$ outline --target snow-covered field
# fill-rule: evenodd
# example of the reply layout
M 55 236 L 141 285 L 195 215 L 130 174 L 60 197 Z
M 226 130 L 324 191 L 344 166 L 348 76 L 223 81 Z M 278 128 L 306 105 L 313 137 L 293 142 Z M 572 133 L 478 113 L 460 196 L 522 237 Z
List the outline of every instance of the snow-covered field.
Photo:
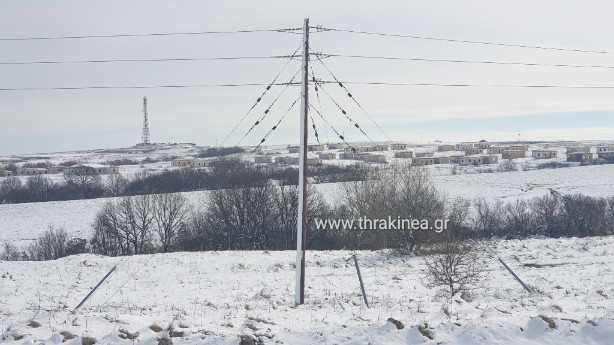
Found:
M 583 166 L 553 169 L 547 169 L 524 171 L 453 175 L 444 175 L 434 176 L 434 181 L 439 190 L 453 197 L 459 196 L 471 199 L 480 198 L 491 200 L 496 199 L 506 201 L 529 198 L 546 194 L 553 190 L 562 194 L 574 194 L 578 193 L 595 197 L 609 197 L 614 196 L 614 165 L 593 165 L 591 166 Z
M 495 252 L 509 264 L 524 281 L 536 290 L 530 295 L 500 266 L 495 257 L 484 257 L 484 265 L 487 269 L 483 286 L 475 290 L 471 300 L 456 298 L 452 302 L 438 297 L 438 290 L 424 287 L 424 264 L 421 258 L 392 255 L 389 251 L 357 252 L 371 308 L 366 308 L 362 301 L 355 269 L 350 259 L 353 251 L 308 252 L 306 305 L 294 307 L 294 252 L 219 252 L 162 254 L 117 258 L 81 255 L 45 262 L 0 262 L 0 344 L 82 344 L 84 337 L 92 337 L 100 344 L 159 344 L 159 339 L 171 337 L 174 344 L 240 344 L 240 336 L 259 338 L 265 344 L 612 344 L 614 337 L 614 237 L 581 239 L 535 239 L 499 242 Z M 461 174 L 451 175 L 451 165 L 430 166 L 436 187 L 450 197 L 509 201 L 541 195 L 554 191 L 565 194 L 579 193 L 602 197 L 614 197 L 614 165 L 603 165 L 496 173 L 470 173 L 485 169 L 466 168 Z M 9 242 L 22 246 L 39 237 L 50 225 L 65 229 L 71 237 L 89 238 L 94 217 L 108 198 L 57 202 L 0 205 L 0 243 Z M 197 149 L 190 145 L 172 145 L 153 152 L 105 150 L 21 157 L 22 161 L 49 161 L 55 163 L 72 159 L 87 162 L 126 158 L 137 160 L 188 155 Z M 89 290 L 115 265 L 117 270 L 79 311 L 72 311 Z M 122 174 L 136 174 L 144 169 L 159 170 L 167 168 L 168 161 L 141 165 L 122 165 Z M 341 197 L 337 184 L 323 184 L 315 186 L 331 204 Z M 184 193 L 194 207 L 202 206 L 208 191 Z M 391 317 L 405 324 L 402 330 L 386 320 Z
M 470 199 L 481 198 L 492 200 L 512 201 L 519 198 L 529 198 L 546 194 L 553 190 L 565 194 L 579 193 L 591 196 L 606 197 L 614 196 L 614 165 L 597 165 L 591 166 L 496 173 L 449 175 L 433 175 L 435 186 L 450 197 L 458 196 Z M 72 201 L 0 205 L 0 242 L 10 241 L 18 244 L 24 244 L 38 237 L 52 225 L 56 228 L 63 228 L 74 237 L 89 238 L 94 217 L 108 199 L 74 200 Z M 340 196 L 337 184 L 322 184 L 315 187 L 332 203 Z M 184 193 L 196 208 L 206 199 L 207 191 Z
M 60 344 L 67 334 L 78 336 L 65 344 L 81 344 L 81 337 L 89 335 L 101 344 L 158 344 L 158 339 L 169 336 L 167 329 L 172 324 L 174 344 L 239 344 L 240 335 L 260 337 L 265 344 L 611 344 L 614 334 L 614 237 L 581 239 L 538 239 L 499 242 L 497 252 L 535 292 L 529 294 L 492 258 L 485 257 L 484 264 L 487 269 L 483 286 L 473 291 L 472 299 L 455 298 L 446 310 L 447 300 L 437 297 L 437 289 L 426 289 L 422 284 L 424 263 L 421 258 L 392 255 L 388 252 L 357 252 L 371 309 L 364 307 L 350 251 L 308 252 L 306 302 L 303 306 L 294 307 L 294 252 L 218 252 L 145 255 L 128 258 L 109 258 L 90 255 L 80 255 L 47 262 L 0 262 L 0 317 L 4 344 Z M 118 270 L 80 310 L 72 311 L 77 304 L 115 264 Z M 403 323 L 404 328 L 399 330 L 386 320 L 391 317 Z M 135 340 L 121 339 L 122 330 L 131 333 Z M 541 316 L 552 319 L 550 326 Z M 151 330 L 153 324 L 164 330 Z

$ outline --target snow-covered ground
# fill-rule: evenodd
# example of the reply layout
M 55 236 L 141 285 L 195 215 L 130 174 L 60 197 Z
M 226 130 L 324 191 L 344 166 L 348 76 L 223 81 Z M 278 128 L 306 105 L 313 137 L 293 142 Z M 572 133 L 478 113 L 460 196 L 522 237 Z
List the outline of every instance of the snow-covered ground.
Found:
M 453 197 L 459 196 L 471 199 L 480 198 L 491 200 L 496 199 L 506 201 L 529 198 L 546 194 L 553 190 L 562 194 L 582 194 L 597 197 L 614 197 L 614 165 L 598 165 L 524 171 L 452 175 L 442 175 L 434 176 L 434 181 L 439 190 Z
M 597 165 L 591 166 L 496 173 L 449 175 L 433 175 L 435 186 L 451 198 L 459 196 L 470 199 L 481 198 L 492 200 L 512 201 L 521 198 L 529 198 L 546 194 L 553 190 L 565 194 L 579 193 L 591 196 L 604 197 L 614 196 L 614 165 Z M 0 205 L 0 243 L 10 241 L 20 245 L 37 238 L 51 225 L 57 228 L 64 228 L 71 236 L 89 238 L 91 234 L 91 225 L 97 212 L 108 199 L 99 199 L 53 202 Z M 321 184 L 315 186 L 331 204 L 341 197 L 337 184 Z M 208 191 L 184 193 L 195 207 L 199 207 L 206 198 Z
M 158 339 L 168 337 L 171 324 L 174 344 L 239 344 L 239 335 L 260 337 L 265 344 L 609 344 L 614 340 L 614 237 L 580 239 L 535 239 L 499 242 L 497 252 L 536 292 L 529 294 L 491 257 L 485 257 L 486 279 L 470 301 L 457 298 L 444 310 L 449 301 L 437 297 L 437 289 L 427 289 L 422 285 L 424 264 L 421 258 L 395 256 L 388 252 L 357 252 L 371 308 L 364 307 L 350 251 L 308 252 L 306 305 L 294 307 L 294 252 L 218 252 L 145 255 L 126 258 L 109 258 L 92 255 L 80 255 L 47 262 L 0 262 L 0 344 L 59 344 L 72 333 L 76 338 L 66 340 L 65 344 L 82 344 L 82 337 L 91 336 L 101 344 L 159 344 Z M 436 187 L 450 197 L 480 198 L 509 201 L 541 195 L 553 191 L 603 197 L 614 197 L 614 164 L 511 172 L 473 173 L 490 167 L 470 168 L 452 176 L 451 165 L 430 166 Z M 8 241 L 21 246 L 40 236 L 50 225 L 63 228 L 73 237 L 89 238 L 94 217 L 109 198 L 58 202 L 0 205 L 0 244 Z M 137 160 L 191 155 L 199 149 L 191 145 L 167 145 L 150 152 L 126 149 L 23 156 L 17 157 L 23 162 L 75 160 L 92 163 L 124 158 Z M 119 268 L 82 309 L 73 312 L 74 307 L 115 264 Z M 161 170 L 170 166 L 169 161 L 142 165 L 122 165 L 122 174 L 136 174 L 144 169 Z M 315 185 L 331 203 L 342 197 L 336 184 Z M 208 195 L 207 191 L 185 193 L 194 207 L 199 207 Z M 405 327 L 400 330 L 386 320 L 391 317 L 402 322 Z M 132 333 L 131 339 L 122 339 L 120 330 Z M 562 153 L 564 145 L 550 145 Z M 273 154 L 285 155 L 283 146 Z M 537 163 L 528 157 L 519 162 Z M 332 164 L 346 164 L 352 161 L 336 161 Z M 545 320 L 555 321 L 551 326 Z
M 306 305 L 294 307 L 294 252 L 218 252 L 145 255 L 128 258 L 109 258 L 90 255 L 80 255 L 47 262 L 0 262 L 0 317 L 4 344 L 60 344 L 67 333 L 78 336 L 65 344 L 80 344 L 83 336 L 93 337 L 101 344 L 158 344 L 158 339 L 168 336 L 168 331 L 155 332 L 148 327 L 156 325 L 164 329 L 173 326 L 173 344 L 239 344 L 239 335 L 260 337 L 265 344 L 611 344 L 614 334 L 614 265 L 614 237 L 580 239 L 538 239 L 499 242 L 497 252 L 535 292 L 529 294 L 492 258 L 484 257 L 486 271 L 483 286 L 473 291 L 471 299 L 454 298 L 449 307 L 447 300 L 437 297 L 438 289 L 427 289 L 422 285 L 424 264 L 421 258 L 392 255 L 388 252 L 357 252 L 371 309 L 364 307 L 350 251 L 307 252 Z M 76 305 L 115 264 L 119 268 L 80 310 L 72 312 Z M 137 335 L 134 341 L 121 339 L 121 330 Z M 403 323 L 404 328 L 399 330 L 386 320 L 391 317 Z M 541 316 L 552 319 L 550 326 Z M 423 336 L 418 327 L 433 340 Z

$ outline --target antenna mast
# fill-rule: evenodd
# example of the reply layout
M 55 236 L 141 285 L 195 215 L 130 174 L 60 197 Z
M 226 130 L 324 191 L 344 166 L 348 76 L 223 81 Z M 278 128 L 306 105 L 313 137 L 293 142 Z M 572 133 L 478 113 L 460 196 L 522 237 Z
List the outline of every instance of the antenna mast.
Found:
M 147 104 L 147 97 L 143 97 L 143 121 L 142 136 L 142 140 L 143 144 L 150 144 L 149 129 L 148 121 Z
M 308 113 L 308 89 L 309 39 L 309 19 L 304 19 L 303 38 L 302 71 L 301 102 L 300 129 L 299 177 L 298 217 L 297 218 L 297 245 L 296 268 L 296 279 L 295 304 L 304 304 L 305 274 L 305 253 L 307 238 L 307 182 L 306 169 L 307 165 Z

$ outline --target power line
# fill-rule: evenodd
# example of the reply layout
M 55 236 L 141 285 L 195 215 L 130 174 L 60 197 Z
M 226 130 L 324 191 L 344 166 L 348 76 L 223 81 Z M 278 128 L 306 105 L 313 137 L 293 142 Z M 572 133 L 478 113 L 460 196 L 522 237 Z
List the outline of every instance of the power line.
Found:
M 300 82 L 287 82 L 285 83 L 275 83 L 271 84 L 261 83 L 212 84 L 188 84 L 164 85 L 108 86 L 90 86 L 68 87 L 35 87 L 13 88 L 0 88 L 0 92 L 19 91 L 45 91 L 58 90 L 62 91 L 79 90 L 96 90 L 119 89 L 148 89 L 165 88 L 169 89 L 176 88 L 213 88 L 218 87 L 223 88 L 259 86 L 299 86 Z M 573 89 L 614 89 L 614 86 L 608 85 L 604 86 L 586 85 L 523 85 L 501 84 L 457 84 L 435 83 L 413 83 L 391 82 L 350 81 L 339 81 L 343 84 L 363 85 L 386 86 L 429 86 L 452 87 L 472 87 L 495 88 L 550 88 Z M 337 84 L 337 81 L 330 81 L 321 80 L 319 84 Z
M 350 153 L 355 154 L 356 154 L 361 157 L 361 158 L 365 156 L 361 153 L 353 146 L 346 140 L 345 136 L 341 134 L 338 130 L 334 128 L 318 110 L 318 109 L 314 107 L 310 102 L 308 106 L 315 111 L 317 115 L 321 117 L 324 122 L 328 125 L 342 142 L 350 149 Z
M 347 95 L 362 111 L 389 141 L 392 144 L 392 139 L 388 135 L 379 125 L 360 103 L 358 102 L 343 83 L 341 83 L 328 67 L 322 60 L 321 58 L 317 58 L 318 60 L 333 78 L 341 88 L 345 91 Z
M 267 87 L 261 95 L 257 99 L 250 109 L 248 110 L 234 127 L 224 139 L 219 146 L 223 146 L 227 140 L 235 131 L 238 127 L 253 110 L 259 103 L 269 90 L 270 90 L 271 86 L 275 84 L 277 80 L 281 75 L 290 63 L 292 59 L 290 58 L 284 65 L 280 71 L 275 77 L 271 83 Z M 302 41 L 293 53 L 291 56 L 294 56 L 302 46 Z
M 179 84 L 175 85 L 160 85 L 138 86 L 91 86 L 69 87 L 35 87 L 13 88 L 0 88 L 0 92 L 5 91 L 37 91 L 60 90 L 94 90 L 117 89 L 142 89 L 171 88 L 203 88 L 226 87 L 236 87 L 259 86 L 267 86 L 271 85 L 276 86 L 291 86 L 300 85 L 300 83 L 291 82 L 289 83 L 276 83 L 272 84 L 258 83 L 248 83 L 226 84 L 199 84 L 183 85 Z
M 124 59 L 90 60 L 79 60 L 57 61 L 30 61 L 20 62 L 16 61 L 0 62 L 0 65 L 23 65 L 46 64 L 77 64 L 100 63 L 112 63 L 135 62 L 173 62 L 196 61 L 234 60 L 246 60 L 250 59 L 254 60 L 259 59 L 279 59 L 301 57 L 294 55 L 274 55 L 270 56 L 251 56 L 229 57 L 218 57 L 196 58 L 167 58 L 145 59 Z
M 591 68 L 614 69 L 614 66 L 600 65 L 585 65 L 563 64 L 534 63 L 530 62 L 518 62 L 496 61 L 474 60 L 441 59 L 417 58 L 398 57 L 378 56 L 351 55 L 331 54 L 316 53 L 323 58 L 333 57 L 348 58 L 369 59 L 392 60 L 408 61 L 429 62 L 459 63 L 478 64 L 508 65 L 531 66 L 556 67 L 579 68 Z
M 70 36 L 38 37 L 8 37 L 0 38 L 0 41 L 22 41 L 45 40 L 56 40 L 79 39 L 104 38 L 117 38 L 140 37 L 180 36 L 202 35 L 215 34 L 232 34 L 255 33 L 270 32 L 275 33 L 292 33 L 298 30 L 302 30 L 299 28 L 283 28 L 281 29 L 264 29 L 246 30 L 224 31 L 203 31 L 181 32 L 161 32 L 155 33 L 133 34 L 121 34 L 99 35 L 78 35 Z
M 256 152 L 260 147 L 266 140 L 272 132 L 276 130 L 283 120 L 287 115 L 294 107 L 301 98 L 300 95 L 291 105 L 278 121 L 265 135 L 258 144 L 252 151 L 252 153 Z
M 235 146 L 239 146 L 244 139 L 248 136 L 255 127 L 262 123 L 262 122 L 266 117 L 269 113 L 271 109 L 277 102 L 287 89 L 290 85 L 294 83 L 294 80 L 301 70 L 300 68 L 293 76 L 291 80 L 282 90 L 269 106 L 263 113 L 259 119 L 254 123 L 244 135 Z
M 341 81 L 340 83 L 345 84 L 366 85 L 398 86 L 429 86 L 452 87 L 474 87 L 497 88 L 551 88 L 574 89 L 614 89 L 614 86 L 596 86 L 592 85 L 578 86 L 570 85 L 572 86 L 560 85 L 524 85 L 502 84 L 457 84 L 435 83 L 413 83 L 391 82 L 380 82 L 358 81 Z M 338 81 L 320 81 L 321 84 L 339 83 Z
M 321 28 L 321 31 L 328 31 L 349 33 L 358 34 L 389 37 L 404 38 L 424 40 L 438 41 L 459 43 L 483 45 L 498 46 L 534 49 L 547 50 L 562 51 L 586 53 L 607 54 L 614 54 L 614 52 L 595 50 L 588 50 L 567 48 L 540 46 L 534 45 L 516 44 L 482 41 L 465 40 L 435 37 L 400 34 L 384 33 L 353 30 L 329 28 Z
M 361 128 L 357 122 L 353 120 L 335 99 L 320 85 L 320 88 L 337 107 L 341 112 L 344 117 L 356 128 L 374 145 L 376 145 L 376 144 L 365 131 Z M 317 87 L 319 83 L 317 81 L 316 83 L 316 87 Z M 315 80 L 315 75 L 314 78 Z

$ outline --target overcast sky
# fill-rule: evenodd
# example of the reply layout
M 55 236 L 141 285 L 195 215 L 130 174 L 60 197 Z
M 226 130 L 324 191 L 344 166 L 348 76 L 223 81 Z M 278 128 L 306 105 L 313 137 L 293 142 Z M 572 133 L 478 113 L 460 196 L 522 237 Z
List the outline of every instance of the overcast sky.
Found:
M 0 38 L 5 38 L 293 28 L 302 26 L 304 18 L 310 17 L 311 26 L 443 38 L 614 52 L 613 25 L 614 2 L 608 1 L 368 1 L 118 1 L 19 1 L 3 1 L 0 13 Z M 152 142 L 194 142 L 200 145 L 214 145 L 226 136 L 264 90 L 262 86 L 234 88 L 200 88 L 136 90 L 0 91 L 0 154 L 13 154 L 131 146 L 141 141 L 142 96 L 148 96 Z M 614 89 L 540 89 L 469 87 L 348 85 L 349 90 L 393 140 L 414 142 L 472 140 L 515 140 L 519 132 L 524 140 L 614 139 Z M 238 34 L 58 40 L 0 41 L 0 62 L 160 58 L 190 58 L 287 55 L 300 45 L 301 35 L 285 33 L 246 33 Z M 246 83 L 269 83 L 287 62 L 281 58 L 256 60 L 85 64 L 0 65 L 0 88 L 107 86 L 131 86 Z M 340 80 L 351 81 L 414 83 L 614 86 L 614 69 L 546 67 L 355 59 L 338 57 L 323 60 Z M 517 48 L 331 32 L 313 32 L 310 43 L 313 50 L 334 54 L 420 58 L 614 66 L 614 55 Z M 285 91 L 264 121 L 243 141 L 243 145 L 256 145 L 299 94 L 298 86 Z M 374 141 L 387 139 L 347 97 L 337 85 L 323 86 Z M 324 94 L 320 94 L 325 117 L 351 141 L 365 140 Z M 267 143 L 298 143 L 298 110 L 296 106 Z M 225 144 L 234 146 L 284 87 L 274 87 Z M 288 82 L 300 66 L 300 60 L 292 61 L 278 81 Z M 337 141 L 316 115 L 315 120 L 323 141 Z M 329 73 L 316 61 L 311 61 L 316 77 L 331 80 Z M 310 100 L 315 104 L 317 99 L 312 91 Z

